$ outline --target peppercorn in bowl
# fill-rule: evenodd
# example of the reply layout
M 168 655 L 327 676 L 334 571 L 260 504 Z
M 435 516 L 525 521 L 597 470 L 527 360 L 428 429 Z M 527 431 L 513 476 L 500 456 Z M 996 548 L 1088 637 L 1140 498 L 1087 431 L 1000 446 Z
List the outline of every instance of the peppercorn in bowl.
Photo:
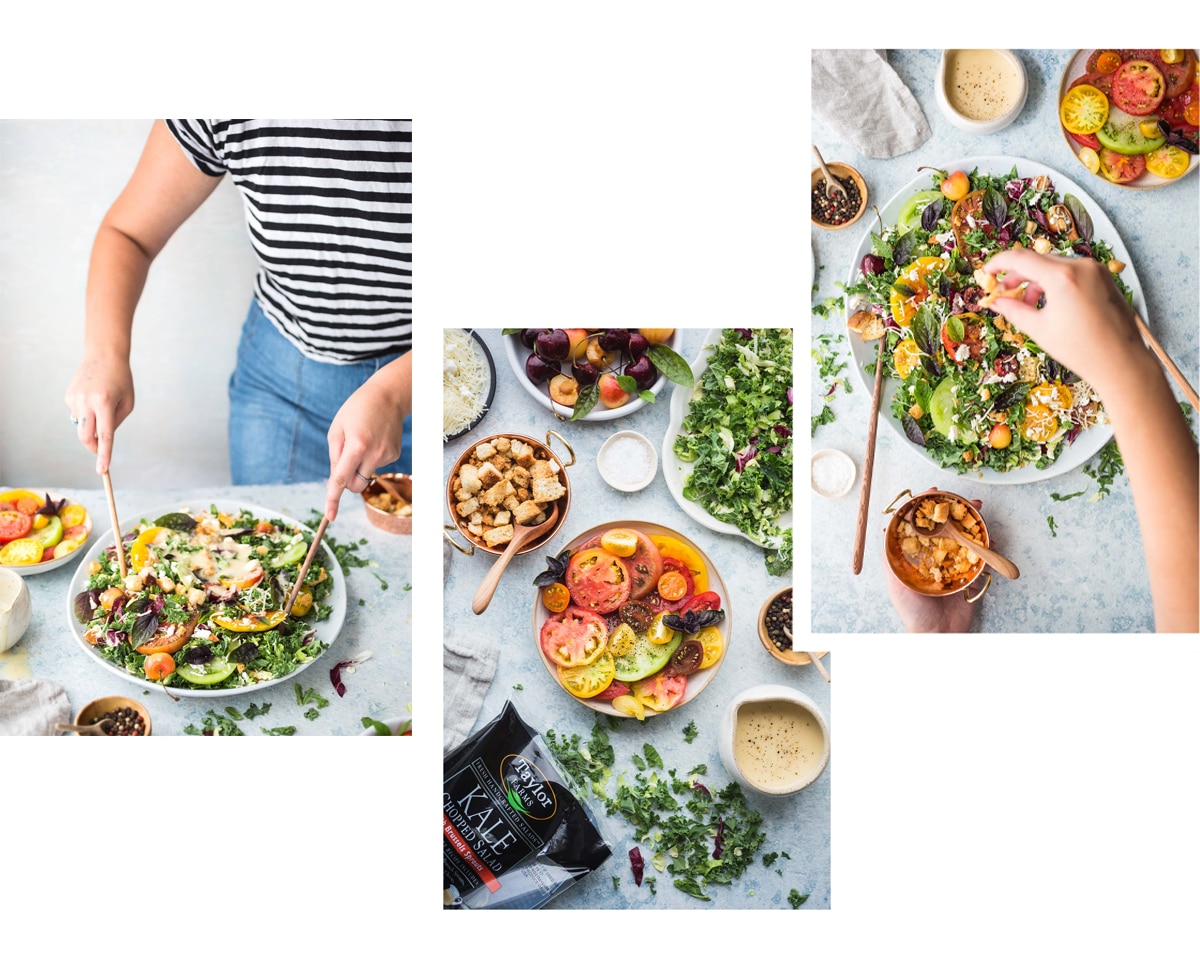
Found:
M 128 697 L 117 695 L 111 695 L 98 698 L 86 704 L 76 715 L 74 723 L 79 726 L 95 724 L 106 718 L 111 722 L 104 732 L 110 736 L 151 736 L 151 719 L 147 710 L 140 702 Z
M 824 176 L 819 168 L 813 168 L 811 178 L 811 217 L 813 225 L 828 230 L 840 230 L 856 223 L 867 209 L 868 191 L 865 181 L 856 169 L 848 165 L 836 162 L 825 165 L 846 190 L 845 198 L 827 196 Z

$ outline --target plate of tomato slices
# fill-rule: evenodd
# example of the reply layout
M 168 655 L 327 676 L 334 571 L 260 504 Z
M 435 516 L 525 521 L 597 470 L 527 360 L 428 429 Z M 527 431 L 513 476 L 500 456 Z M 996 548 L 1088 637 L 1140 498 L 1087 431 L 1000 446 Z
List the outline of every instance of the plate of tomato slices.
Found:
M 547 671 L 566 692 L 599 713 L 642 718 L 671 711 L 695 698 L 709 685 L 723 661 L 732 633 L 729 595 L 719 572 L 699 547 L 674 530 L 646 521 L 616 521 L 591 528 L 574 538 L 551 563 L 534 600 L 533 621 L 534 638 Z
M 89 512 L 82 505 L 43 488 L 0 489 L 0 565 L 24 576 L 51 571 L 69 562 L 77 550 L 87 542 L 93 527 Z
M 1076 51 L 1064 71 L 1059 90 L 1060 124 L 1065 139 L 1075 155 L 1091 173 L 1119 186 L 1140 189 L 1164 186 L 1195 170 L 1200 163 L 1196 147 L 1200 138 L 1200 82 L 1197 78 L 1197 54 L 1189 49 L 1102 49 Z

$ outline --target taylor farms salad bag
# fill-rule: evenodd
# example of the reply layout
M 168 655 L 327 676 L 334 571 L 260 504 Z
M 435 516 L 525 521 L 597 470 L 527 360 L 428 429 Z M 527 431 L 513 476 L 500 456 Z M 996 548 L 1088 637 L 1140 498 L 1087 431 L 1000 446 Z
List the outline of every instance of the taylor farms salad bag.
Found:
M 511 702 L 506 702 L 501 714 L 444 757 L 443 832 L 445 906 L 457 908 L 537 908 L 598 867 L 612 854 L 610 845 L 601 834 L 594 817 L 554 761 L 539 732 L 524 722 Z

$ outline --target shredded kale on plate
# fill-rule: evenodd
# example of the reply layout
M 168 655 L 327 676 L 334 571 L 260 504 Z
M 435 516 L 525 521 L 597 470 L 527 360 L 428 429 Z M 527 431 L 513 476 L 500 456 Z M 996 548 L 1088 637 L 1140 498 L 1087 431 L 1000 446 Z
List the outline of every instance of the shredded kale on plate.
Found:
M 792 567 L 791 529 L 784 530 L 779 522 L 792 505 L 792 330 L 785 328 L 757 329 L 725 329 L 719 342 L 709 346 L 708 364 L 691 400 L 673 447 L 676 456 L 694 466 L 683 488 L 684 497 L 702 506 L 715 519 L 730 523 L 766 549 L 768 571 L 782 575 Z

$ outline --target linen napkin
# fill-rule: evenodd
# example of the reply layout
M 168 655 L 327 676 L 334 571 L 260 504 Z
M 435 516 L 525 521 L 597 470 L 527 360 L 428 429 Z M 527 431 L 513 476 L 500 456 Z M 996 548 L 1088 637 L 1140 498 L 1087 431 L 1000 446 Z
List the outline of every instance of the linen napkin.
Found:
M 466 640 L 445 636 L 443 643 L 443 751 L 449 751 L 466 739 L 474 725 L 498 664 L 499 645 L 477 637 Z M 448 543 L 444 543 L 444 581 L 449 569 L 452 549 Z
M 70 722 L 70 708 L 65 689 L 57 683 L 34 679 L 6 680 L 0 679 L 0 735 L 55 735 L 54 724 Z
M 931 129 L 920 106 L 907 86 L 888 63 L 885 50 L 814 50 L 812 54 L 812 103 L 813 115 L 866 157 L 881 158 L 894 157 L 911 151 L 931 136 Z

